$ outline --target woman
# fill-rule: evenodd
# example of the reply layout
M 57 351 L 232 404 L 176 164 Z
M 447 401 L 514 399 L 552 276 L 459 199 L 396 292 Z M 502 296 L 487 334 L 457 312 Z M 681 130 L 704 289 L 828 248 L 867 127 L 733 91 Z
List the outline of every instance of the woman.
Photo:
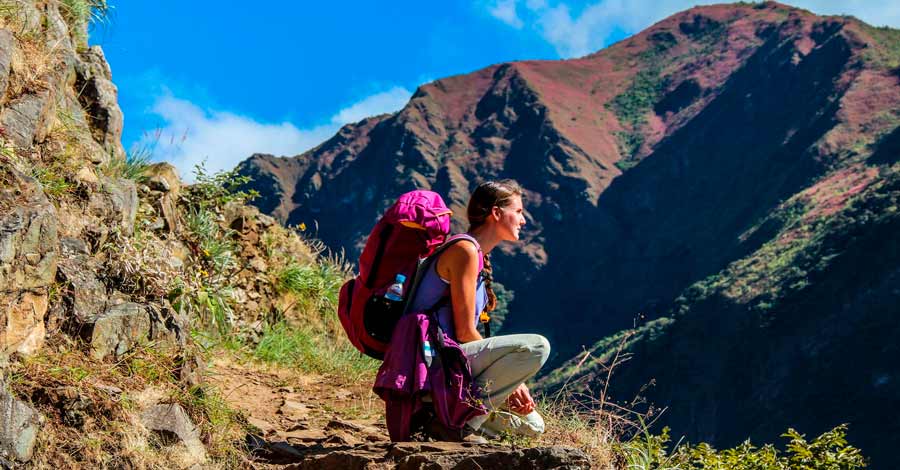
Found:
M 491 413 L 471 419 L 467 425 L 485 435 L 494 436 L 505 431 L 515 434 L 536 435 L 544 431 L 543 419 L 535 410 L 535 403 L 524 382 L 534 376 L 547 359 L 550 349 L 549 343 L 543 336 L 532 334 L 505 335 L 483 339 L 476 328 L 481 311 L 491 312 L 496 306 L 496 298 L 492 289 L 492 271 L 489 253 L 501 242 L 518 240 L 525 222 L 521 187 L 513 180 L 483 182 L 472 194 L 466 211 L 470 226 L 467 233 L 475 242 L 457 242 L 443 252 L 422 279 L 411 307 L 411 311 L 422 311 L 432 306 L 449 290 L 451 303 L 437 311 L 438 319 L 444 331 L 460 344 L 469 361 L 476 385 L 481 388 L 481 396 Z M 483 255 L 484 268 L 479 275 L 480 259 Z

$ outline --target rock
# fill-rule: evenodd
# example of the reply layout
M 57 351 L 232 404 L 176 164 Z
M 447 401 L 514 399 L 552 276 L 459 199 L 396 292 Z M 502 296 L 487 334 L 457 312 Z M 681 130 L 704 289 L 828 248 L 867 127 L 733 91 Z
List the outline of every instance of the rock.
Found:
M 43 346 L 46 333 L 44 323 L 48 307 L 49 296 L 47 292 L 36 293 L 29 291 L 21 291 L 18 296 L 11 297 L 12 302 L 8 304 L 6 312 L 6 324 L 4 330 L 0 335 L 0 342 L 3 346 L 5 355 L 15 352 L 28 356 L 35 353 Z
M 30 406 L 14 397 L 5 383 L 0 388 L 0 453 L 5 458 L 24 463 L 31 459 L 38 432 L 44 418 Z
M 93 187 L 99 184 L 99 179 L 95 171 L 91 167 L 85 166 L 76 171 L 75 178 L 76 182 L 84 186 Z
M 50 94 L 47 90 L 37 93 L 24 95 L 9 103 L 0 113 L 0 124 L 5 130 L 6 135 L 11 139 L 14 144 L 20 148 L 27 149 L 31 147 L 35 140 L 39 140 L 46 135 L 46 127 L 53 108 Z
M 124 120 L 123 114 L 117 102 L 117 89 L 111 80 L 111 73 L 101 48 L 95 45 L 84 51 L 75 61 L 76 87 L 79 91 L 79 100 L 89 116 L 90 126 L 96 141 L 100 143 L 117 159 L 125 159 L 125 153 L 121 143 L 121 138 Z
M 63 258 L 72 258 L 79 255 L 83 255 L 85 256 L 90 255 L 89 247 L 86 242 L 78 238 L 66 237 L 62 237 L 60 240 L 60 253 Z
M 86 253 L 88 249 L 86 243 L 80 240 L 66 237 L 61 240 L 61 260 L 58 267 L 58 279 L 65 288 L 63 292 L 70 310 L 69 316 L 76 321 L 79 327 L 83 324 L 93 324 L 106 309 L 108 301 L 108 293 L 106 287 L 95 277 L 99 267 Z
M 367 433 L 375 433 L 379 432 L 377 428 L 347 421 L 337 420 L 336 419 L 331 421 L 326 425 L 325 429 L 329 431 L 340 430 L 345 430 L 360 433 L 362 432 Z
M 56 276 L 58 259 L 57 252 L 58 239 L 56 210 L 46 197 L 37 181 L 20 173 L 16 170 L 0 163 L 0 179 L 4 183 L 0 188 L 0 353 L 18 352 L 24 354 L 31 354 L 41 347 L 45 335 L 44 324 L 48 307 L 48 289 Z
M 139 342 L 147 339 L 150 331 L 150 320 L 146 309 L 140 304 L 127 302 L 109 307 L 103 315 L 97 319 L 92 328 L 90 341 L 92 350 L 92 355 L 96 358 L 100 359 L 112 354 L 118 357 L 128 351 Z
M 0 97 L 5 95 L 9 82 L 9 78 L 12 61 L 12 56 L 17 47 L 17 43 L 12 33 L 8 30 L 4 29 L 0 29 Z
M 157 404 L 142 412 L 141 419 L 146 428 L 157 433 L 162 437 L 164 442 L 180 441 L 185 445 L 192 456 L 201 462 L 206 460 L 206 451 L 201 441 L 199 432 L 181 406 L 177 404 Z
M 139 201 L 135 183 L 130 180 L 122 178 L 114 179 L 100 176 L 100 191 L 91 194 L 88 206 L 91 213 L 101 218 L 101 222 L 105 225 L 120 228 L 123 234 L 128 235 L 133 234 Z
M 64 67 L 56 72 L 51 82 L 50 87 L 54 89 L 59 89 L 65 84 L 71 85 L 69 78 L 74 68 L 77 59 L 75 53 L 75 48 L 71 40 L 69 26 L 61 14 L 59 8 L 58 4 L 51 2 L 44 6 L 45 12 L 46 38 L 47 46 L 57 51 L 57 57 L 62 60 Z M 83 38 L 87 38 L 87 24 L 85 23 L 82 31 L 78 31 L 77 34 L 81 34 Z
M 279 433 L 278 434 L 279 437 L 284 439 L 289 442 L 301 442 L 305 443 L 310 442 L 317 442 L 326 440 L 329 437 L 323 431 L 316 429 L 295 429 L 295 430 Z
M 250 260 L 249 264 L 251 268 L 252 268 L 258 272 L 264 273 L 268 271 L 268 266 L 264 259 L 260 257 L 255 257 Z
M 149 187 L 154 190 L 166 193 L 172 193 L 177 198 L 181 191 L 183 185 L 176 169 L 173 165 L 164 162 L 151 165 L 146 169 L 144 174 L 147 178 Z
M 248 423 L 260 430 L 261 436 L 266 436 L 271 434 L 276 431 L 276 426 L 267 421 L 251 416 L 247 418 Z
M 428 443 L 407 442 L 397 443 L 384 442 L 382 443 L 357 444 L 349 448 L 337 448 L 329 452 L 316 447 L 305 447 L 293 448 L 300 455 L 292 455 L 291 460 L 296 463 L 286 468 L 298 470 L 388 468 L 407 470 L 460 470 L 489 468 L 494 469 L 538 470 L 549 469 L 590 469 L 590 460 L 581 450 L 560 446 L 518 449 L 500 445 L 484 444 L 438 442 Z M 270 443 L 265 449 L 276 455 L 284 455 L 284 451 L 277 454 Z
M 43 15 L 35 6 L 33 1 L 25 0 L 7 0 L 3 2 L 6 11 L 4 13 L 8 15 L 9 24 L 15 28 L 14 29 L 21 34 L 40 32 L 42 19 Z
M 264 214 L 259 214 L 257 218 L 259 223 L 261 227 L 266 228 L 271 227 L 276 224 L 276 220 L 272 217 L 268 215 Z
M 310 409 L 304 404 L 298 401 L 287 399 L 286 398 L 279 410 L 280 413 L 290 420 L 295 421 L 308 418 Z
M 358 445 L 364 442 L 364 440 L 358 438 L 347 432 L 343 431 L 335 431 L 325 439 L 324 443 L 331 444 L 343 445 L 352 446 Z
M 167 345 L 174 348 L 183 348 L 186 344 L 188 333 L 188 327 L 187 320 L 179 315 L 171 306 L 168 300 L 163 299 L 158 303 L 148 303 L 147 308 L 151 323 L 150 339 L 161 346 Z

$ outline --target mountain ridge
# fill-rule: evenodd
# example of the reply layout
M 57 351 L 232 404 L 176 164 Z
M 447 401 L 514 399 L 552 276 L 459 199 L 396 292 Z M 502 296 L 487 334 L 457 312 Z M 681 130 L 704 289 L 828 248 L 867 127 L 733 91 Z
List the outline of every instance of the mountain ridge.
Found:
M 850 17 L 823 17 L 778 3 L 699 6 L 666 18 L 640 33 L 583 58 L 560 61 L 524 61 L 495 65 L 421 86 L 401 111 L 378 119 L 363 139 L 327 144 L 293 158 L 311 166 L 300 180 L 281 179 L 281 186 L 295 185 L 294 209 L 279 216 L 283 223 L 317 222 L 319 238 L 354 257 L 375 219 L 397 193 L 423 187 L 442 193 L 456 214 L 463 214 L 469 191 L 484 178 L 513 177 L 524 186 L 527 224 L 522 244 L 504 247 L 495 258 L 496 276 L 512 293 L 502 332 L 537 331 L 549 337 L 557 353 L 550 366 L 559 366 L 602 338 L 632 329 L 636 322 L 651 321 L 655 332 L 677 345 L 664 326 L 680 305 L 712 321 L 708 307 L 678 301 L 708 279 L 730 280 L 748 291 L 734 295 L 726 311 L 738 319 L 765 303 L 767 312 L 796 311 L 790 285 L 806 286 L 847 275 L 824 259 L 818 279 L 797 253 L 818 253 L 818 240 L 841 228 L 825 222 L 839 220 L 851 229 L 859 221 L 844 217 L 856 202 L 887 184 L 896 170 L 896 137 L 900 124 L 900 36 L 895 29 L 874 28 Z M 765 408 L 762 401 L 739 402 L 733 385 L 713 374 L 696 387 L 722 388 L 731 398 L 705 408 L 675 391 L 678 375 L 666 372 L 667 387 L 652 396 L 660 405 L 684 408 L 670 423 L 693 438 L 733 444 L 739 431 L 753 427 L 751 410 Z M 644 354 L 615 390 L 620 397 L 652 379 L 652 359 Z M 759 361 L 785 360 L 786 368 L 823 387 L 818 378 L 804 376 L 801 365 L 755 334 L 766 354 Z M 676 327 L 685 340 L 700 341 L 713 327 L 689 319 Z M 833 346 L 860 341 L 866 332 L 847 322 L 845 334 L 827 339 Z M 793 422 L 784 414 L 759 419 L 769 431 Z M 878 434 L 870 422 L 850 435 L 873 443 Z M 254 174 L 266 158 L 255 156 L 238 167 L 243 174 Z M 740 416 L 743 426 L 723 424 L 724 416 Z M 805 317 L 814 328 L 826 328 L 822 319 Z M 708 348 L 683 349 L 684 360 Z M 821 421 L 797 419 L 820 432 Z M 463 220 L 454 220 L 453 231 L 466 230 Z M 728 339 L 740 338 L 740 328 L 729 330 Z M 608 348 L 593 346 L 600 356 L 608 357 Z M 865 287 L 850 283 L 851 296 Z M 880 303 L 890 318 L 898 311 Z M 763 433 L 753 437 L 772 440 L 773 436 Z M 354 124 L 341 132 L 358 132 Z

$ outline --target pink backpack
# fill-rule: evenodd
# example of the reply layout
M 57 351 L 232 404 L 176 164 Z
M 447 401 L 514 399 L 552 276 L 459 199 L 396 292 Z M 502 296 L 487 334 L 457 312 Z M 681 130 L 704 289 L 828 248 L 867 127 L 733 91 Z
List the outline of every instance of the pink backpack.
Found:
M 404 297 L 408 300 L 419 260 L 427 257 L 446 240 L 450 227 L 451 212 L 438 193 L 424 190 L 415 190 L 401 195 L 376 224 L 369 235 L 359 259 L 359 273 L 357 277 L 346 282 L 340 290 L 338 308 L 339 319 L 352 344 L 361 352 L 377 359 L 383 359 L 394 327 L 403 313 L 403 305 L 385 306 L 383 296 L 394 281 L 397 274 L 403 274 L 406 278 L 404 285 Z

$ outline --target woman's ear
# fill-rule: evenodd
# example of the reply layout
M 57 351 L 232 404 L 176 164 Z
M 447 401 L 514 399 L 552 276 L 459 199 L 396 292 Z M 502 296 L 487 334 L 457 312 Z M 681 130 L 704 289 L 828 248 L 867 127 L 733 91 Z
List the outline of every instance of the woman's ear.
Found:
M 497 206 L 493 206 L 491 214 L 495 221 L 497 221 L 501 220 L 502 216 L 502 210 L 501 208 Z

